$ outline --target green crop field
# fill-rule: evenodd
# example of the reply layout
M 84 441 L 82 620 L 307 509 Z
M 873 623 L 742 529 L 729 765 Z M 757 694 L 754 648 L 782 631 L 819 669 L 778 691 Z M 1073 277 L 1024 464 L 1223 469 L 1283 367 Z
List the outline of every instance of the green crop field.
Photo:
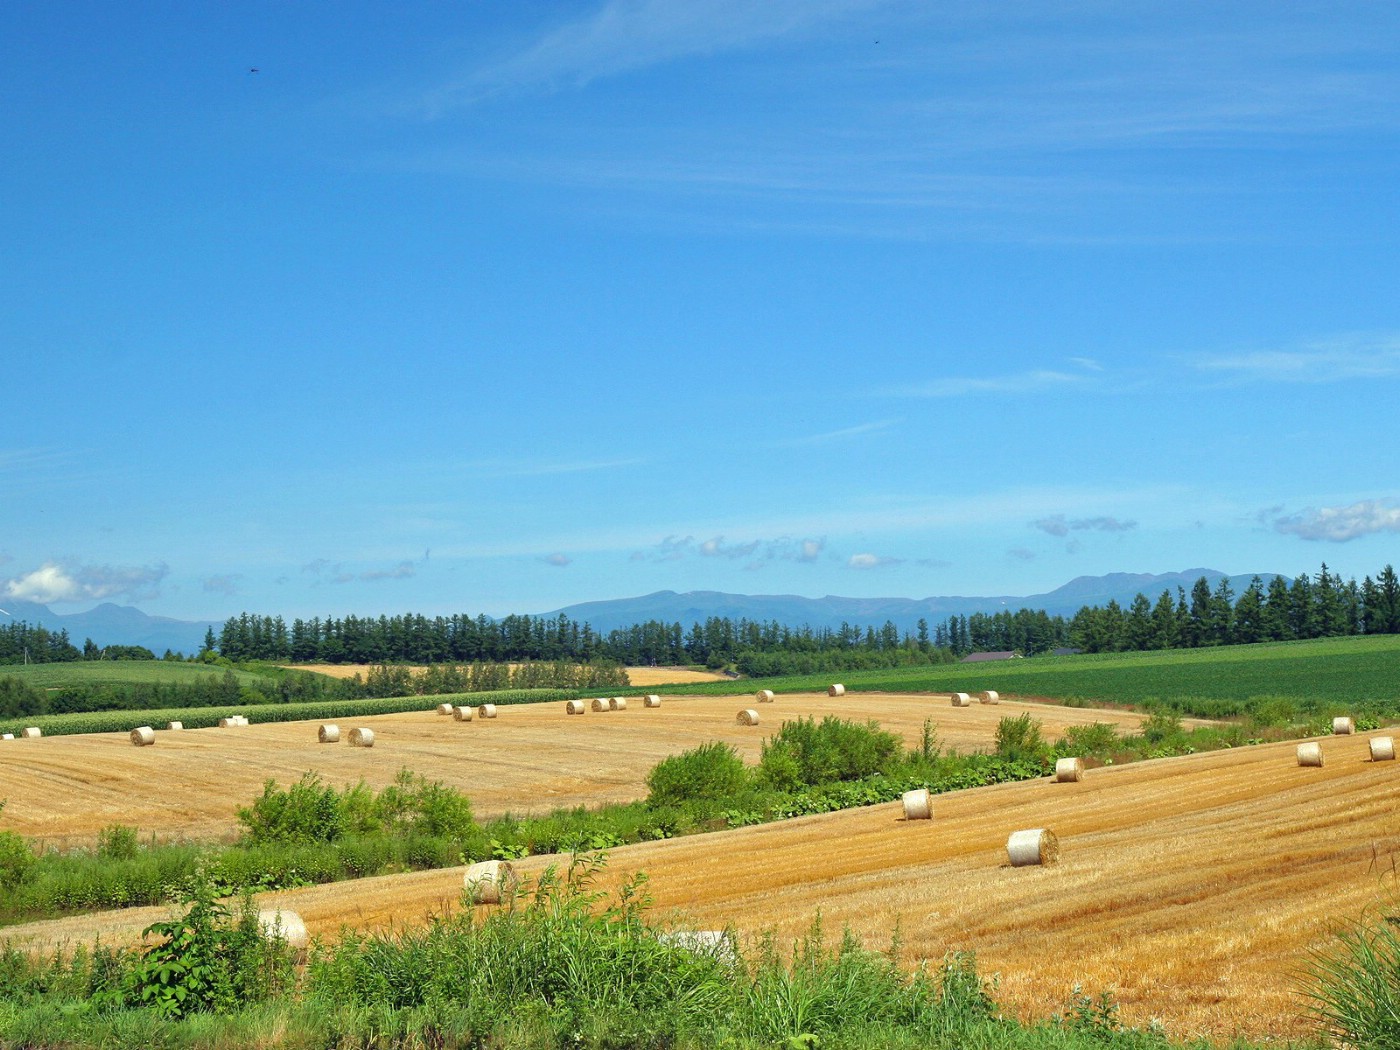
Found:
M 1400 636 L 1376 636 L 1157 652 L 1085 655 L 863 671 L 745 681 L 654 687 L 649 691 L 694 694 L 721 694 L 762 687 L 781 692 L 812 691 L 839 679 L 853 690 L 946 692 L 994 689 L 1004 693 L 1095 704 L 1163 704 L 1208 718 L 1250 713 L 1266 702 L 1292 708 L 1299 714 L 1325 714 L 1332 709 L 1352 708 L 1379 713 L 1400 713 Z
M 0 666 L 0 675 L 17 677 L 33 688 L 42 689 L 97 685 L 138 685 L 163 684 L 188 685 L 210 677 L 221 678 L 227 669 L 216 665 L 167 661 L 123 661 L 82 661 Z M 256 687 L 266 676 L 234 669 L 233 673 L 241 685 Z

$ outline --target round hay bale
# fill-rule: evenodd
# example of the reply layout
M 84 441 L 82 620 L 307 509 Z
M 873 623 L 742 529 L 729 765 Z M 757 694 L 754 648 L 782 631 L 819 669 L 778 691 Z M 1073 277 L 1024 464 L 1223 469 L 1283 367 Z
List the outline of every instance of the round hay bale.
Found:
M 513 891 L 518 882 L 512 867 L 508 862 L 497 860 L 474 863 L 468 869 L 464 877 L 464 887 L 468 901 L 473 904 L 499 904 L 503 897 Z
M 218 726 L 221 728 L 227 728 L 236 727 L 241 725 L 237 716 L 230 716 L 219 719 Z
M 306 924 L 295 911 L 264 909 L 258 912 L 258 924 L 263 936 L 269 940 L 280 938 L 290 947 L 297 950 L 304 949 L 308 943 L 308 935 Z
M 172 731 L 182 731 L 184 728 L 182 721 L 170 721 L 167 725 L 167 730 Z
M 610 709 L 616 711 L 626 710 L 628 705 L 627 698 L 623 697 L 614 697 L 610 699 Z
M 769 689 L 764 689 L 757 692 L 755 696 L 756 701 L 760 703 L 770 703 L 775 702 L 775 695 L 773 691 Z
M 759 715 L 757 711 L 753 709 L 743 709 L 738 712 L 736 722 L 741 725 L 752 726 L 759 724 Z
M 571 700 L 566 702 L 566 714 L 571 715 L 580 715 L 585 713 L 587 709 L 583 700 Z
M 722 962 L 732 964 L 737 960 L 737 954 L 732 940 L 726 931 L 693 930 L 676 930 L 656 933 L 657 942 L 698 955 L 710 956 Z
M 1300 744 L 1297 748 L 1297 762 L 1299 766 L 1308 767 L 1323 767 L 1323 753 L 1320 743 L 1314 742 Z
M 440 703 L 436 706 L 436 714 L 443 716 L 453 716 L 455 708 L 453 704 L 444 702 Z
M 1063 783 L 1070 782 L 1078 782 L 1082 780 L 1085 766 L 1081 757 L 1067 757 L 1056 760 L 1054 778 L 1055 782 Z
M 1057 863 L 1059 856 L 1059 846 L 1057 837 L 1049 829 L 1033 829 L 1014 832 L 1008 839 L 1007 850 L 1010 862 L 1013 867 L 1033 865 L 1051 865 Z
M 42 737 L 42 731 L 37 727 L 27 727 L 22 730 L 21 737 L 25 739 L 37 739 Z
M 348 738 L 349 746 L 369 748 L 373 747 L 375 742 L 375 735 L 372 729 L 362 727 L 351 730 Z
M 612 710 L 611 704 L 609 698 L 596 698 L 591 701 L 591 707 L 594 712 L 606 712 Z
M 1332 721 L 1332 731 L 1334 735 L 1352 735 L 1355 731 L 1355 727 L 1353 718 L 1346 716 L 1335 717 Z
M 978 701 L 983 704 L 999 704 L 1000 700 L 998 691 L 993 690 L 988 690 L 978 693 Z
M 11 741 L 15 739 L 14 733 L 5 733 L 0 735 L 0 740 Z
M 475 713 L 475 709 L 469 706 L 459 706 L 454 708 L 453 715 L 455 721 L 471 722 Z
M 1369 741 L 1370 754 L 1372 762 L 1385 761 L 1393 761 L 1395 757 L 1395 748 L 1394 739 L 1389 736 L 1371 737 Z
M 827 691 L 829 697 L 837 697 L 845 695 L 846 691 L 844 684 L 837 683 L 829 686 Z
M 648 694 L 643 699 L 644 708 L 659 708 L 661 705 L 661 697 L 656 694 Z
M 153 728 L 149 726 L 143 726 L 131 730 L 129 736 L 131 743 L 135 746 L 152 746 L 155 742 L 155 732 Z
M 320 743 L 338 743 L 340 739 L 340 731 L 338 726 L 334 724 L 324 724 L 320 726 L 318 733 L 318 739 Z
M 932 804 L 931 795 L 928 789 L 917 789 L 903 793 L 902 801 L 905 820 L 924 820 L 932 818 Z
M 497 705 L 489 703 L 479 705 L 478 712 L 481 719 L 495 719 L 497 716 Z
M 951 702 L 953 707 L 969 707 L 971 702 L 970 694 L 963 692 L 955 692 L 951 694 Z

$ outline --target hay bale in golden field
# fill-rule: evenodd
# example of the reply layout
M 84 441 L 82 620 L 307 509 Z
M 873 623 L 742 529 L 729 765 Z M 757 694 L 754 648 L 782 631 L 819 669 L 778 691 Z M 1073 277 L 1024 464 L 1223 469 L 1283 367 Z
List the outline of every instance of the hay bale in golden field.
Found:
M 474 904 L 497 904 L 514 889 L 518 881 L 511 864 L 500 859 L 472 864 L 468 869 L 462 881 L 469 901 Z
M 932 818 L 932 801 L 931 794 L 928 789 L 922 788 L 909 791 L 903 793 L 902 798 L 903 813 L 906 820 L 923 820 Z
M 1052 831 L 1043 828 L 1025 830 L 1014 832 L 1007 841 L 1007 853 L 1011 866 L 1016 867 L 1036 865 L 1052 865 L 1059 861 L 1059 841 Z

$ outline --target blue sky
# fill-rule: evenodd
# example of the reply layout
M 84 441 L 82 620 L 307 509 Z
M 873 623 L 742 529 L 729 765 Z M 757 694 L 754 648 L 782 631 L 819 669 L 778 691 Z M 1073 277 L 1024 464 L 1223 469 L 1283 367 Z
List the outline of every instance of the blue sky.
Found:
M 1185 570 L 1370 573 L 1400 557 L 1400 454 L 1393 418 L 1400 388 L 1400 149 L 1400 6 L 1376 3 L 919 3 L 840 0 L 272 4 L 13 2 L 0 6 L 0 345 L 5 361 L 0 437 L 0 595 L 74 612 L 108 599 L 174 617 L 529 611 L 662 589 L 854 595 L 1035 594 L 1083 574 Z

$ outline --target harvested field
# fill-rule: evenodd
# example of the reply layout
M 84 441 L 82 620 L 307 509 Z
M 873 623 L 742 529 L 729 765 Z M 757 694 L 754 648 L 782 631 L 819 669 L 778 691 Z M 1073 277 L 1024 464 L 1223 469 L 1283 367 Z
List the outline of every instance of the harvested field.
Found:
M 715 739 L 733 744 L 749 763 L 758 761 L 760 743 L 786 719 L 827 714 L 873 718 L 915 745 L 925 718 L 933 718 L 942 743 L 964 750 L 992 748 L 998 719 L 1030 710 L 1053 739 L 1069 726 L 1101 721 L 1135 727 L 1142 715 L 1006 702 L 997 707 L 949 708 L 946 696 L 907 694 L 859 694 L 833 699 L 821 694 L 788 694 L 766 709 L 761 731 L 735 725 L 734 710 L 750 703 L 752 697 L 667 697 L 663 708 L 647 711 L 639 701 L 624 711 L 570 718 L 558 702 L 503 707 L 495 722 L 459 723 L 440 718 L 430 700 L 420 712 L 354 718 L 377 735 L 373 750 L 324 747 L 316 741 L 320 721 L 258 724 L 238 729 L 207 729 L 157 733 L 157 747 L 133 749 L 125 732 L 48 738 L 0 750 L 0 797 L 9 800 L 4 813 L 5 828 L 58 845 L 87 843 L 114 821 L 136 826 L 143 834 L 211 838 L 234 832 L 236 807 L 249 804 L 269 777 L 286 784 L 313 770 L 335 787 L 363 779 L 375 788 L 386 786 L 402 767 L 461 788 L 470 795 L 478 817 L 629 800 L 645 795 L 645 774 L 664 757 Z
M 650 667 L 629 667 L 625 669 L 631 686 L 638 687 L 699 682 L 728 681 L 729 677 L 718 672 L 696 671 L 684 668 Z M 283 665 L 292 669 L 307 671 L 339 679 L 348 679 L 356 675 L 365 680 L 374 665 L 348 664 L 299 664 L 295 665 Z M 407 669 L 416 674 L 428 669 L 421 665 L 409 665 Z
M 1130 1025 L 1160 1019 L 1172 1036 L 1309 1036 L 1295 977 L 1309 948 L 1326 943 L 1329 930 L 1395 889 L 1393 872 L 1400 845 L 1393 815 L 1400 804 L 1400 775 L 1390 763 L 1370 763 L 1365 738 L 1327 739 L 1328 763 L 1324 769 L 1300 769 L 1289 742 L 1090 771 L 1082 783 L 1023 782 L 940 796 L 935 821 L 904 821 L 900 803 L 613 850 L 610 879 L 638 869 L 649 873 L 655 915 L 707 930 L 732 924 L 746 936 L 771 928 L 788 941 L 803 933 L 819 909 L 831 938 L 846 924 L 872 947 L 884 946 L 897 923 L 909 966 L 957 948 L 974 950 L 983 975 L 1000 974 L 999 1001 L 1028 1016 L 1044 1017 L 1064 1007 L 1076 982 L 1089 994 L 1111 991 Z M 457 906 L 464 868 L 296 890 L 264 898 L 301 914 L 314 935 L 331 936 L 341 925 L 382 929 Z M 63 940 L 131 940 L 163 910 L 146 909 L 18 926 L 7 935 L 44 950 Z M 1057 867 L 1011 868 L 1004 847 L 1010 830 L 1048 826 L 1059 836 L 1062 853 Z M 515 865 L 521 874 L 538 873 L 548 859 L 534 858 Z

